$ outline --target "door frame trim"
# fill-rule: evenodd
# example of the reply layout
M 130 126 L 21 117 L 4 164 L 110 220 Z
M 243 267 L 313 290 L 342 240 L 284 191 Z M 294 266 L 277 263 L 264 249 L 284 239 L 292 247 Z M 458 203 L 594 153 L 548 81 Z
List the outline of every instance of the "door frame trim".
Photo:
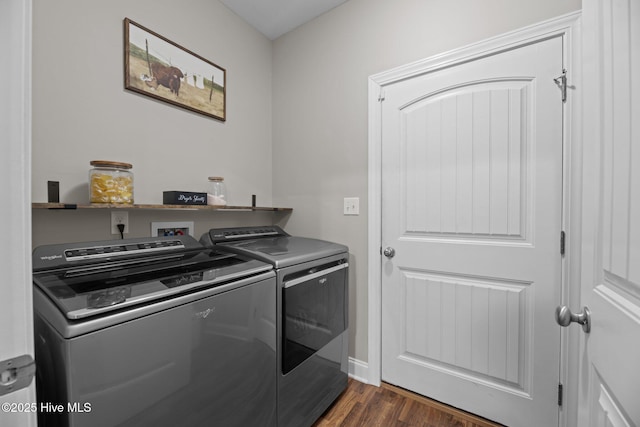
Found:
M 0 26 L 3 36 L 0 40 L 0 50 L 6 59 L 3 79 L 12 83 L 0 102 L 0 137 L 9 144 L 4 154 L 2 176 L 7 182 L 7 209 L 3 208 L 0 218 L 9 223 L 4 236 L 6 251 L 1 264 L 5 277 L 0 294 L 2 298 L 0 320 L 3 324 L 0 339 L 5 344 L 0 350 L 0 360 L 12 359 L 20 355 L 34 356 L 33 312 L 32 307 L 32 272 L 31 191 L 32 115 L 33 93 L 32 89 L 33 35 L 33 9 L 32 0 L 7 0 L 0 3 Z M 35 379 L 27 387 L 15 390 L 2 396 L 3 403 L 23 405 L 36 401 Z M 18 415 L 3 410 L 0 414 L 0 424 L 10 424 L 19 427 L 35 426 L 38 422 L 35 413 L 26 411 Z
M 568 72 L 568 98 L 563 109 L 563 212 L 562 225 L 568 236 L 565 255 L 562 262 L 562 301 L 557 302 L 579 307 L 580 298 L 580 208 L 581 204 L 582 148 L 580 143 L 581 121 L 581 100 L 578 90 L 581 79 L 580 34 L 581 10 L 564 15 L 467 46 L 427 58 L 370 76 L 368 80 L 368 170 L 368 255 L 368 383 L 379 386 L 381 382 L 381 361 L 382 305 L 381 294 L 382 268 L 381 249 L 386 244 L 382 240 L 382 103 L 385 87 L 406 79 L 436 71 L 547 39 L 558 37 L 563 37 L 563 61 Z M 577 397 L 578 377 L 577 364 L 569 365 L 568 360 L 578 358 L 579 328 L 563 328 L 561 336 L 560 375 L 566 395 L 560 413 L 559 426 L 576 425 L 578 402 Z

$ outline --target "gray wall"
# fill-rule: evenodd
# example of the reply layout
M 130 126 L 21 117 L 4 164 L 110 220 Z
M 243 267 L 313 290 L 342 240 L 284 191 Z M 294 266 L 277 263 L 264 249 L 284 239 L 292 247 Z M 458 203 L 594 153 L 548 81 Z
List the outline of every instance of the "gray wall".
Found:
M 96 158 L 132 163 L 135 177 L 135 203 L 161 204 L 163 190 L 205 191 L 208 176 L 217 175 L 225 177 L 231 204 L 250 205 L 252 194 L 256 194 L 260 206 L 270 206 L 272 199 L 272 108 L 272 43 L 216 0 L 187 0 L 179 2 L 162 0 L 121 0 L 99 1 L 69 0 L 35 0 L 33 6 L 33 119 L 32 198 L 34 202 L 47 202 L 47 180 L 60 181 L 60 201 L 67 203 L 88 203 L 88 163 Z M 125 16 L 226 69 L 227 73 L 227 121 L 222 122 L 124 90 L 123 20 Z M 115 238 L 110 232 L 110 215 L 108 211 L 55 212 L 35 210 L 33 221 L 33 244 Z M 137 211 L 130 211 L 131 237 L 149 235 L 151 222 L 171 219 L 195 221 L 198 234 L 216 225 L 243 224 L 271 221 L 271 217 L 252 213 L 207 215 L 188 212 Z
M 488 0 L 350 0 L 345 4 L 277 39 L 273 46 L 273 145 L 274 203 L 293 207 L 295 212 L 288 224 L 291 233 L 337 241 L 349 246 L 352 258 L 350 320 L 350 356 L 362 361 L 368 361 L 367 262 L 367 247 L 380 242 L 367 242 L 367 80 L 368 76 L 402 65 L 580 9 L 581 0 L 542 0 L 538 1 Z M 343 216 L 343 197 L 360 197 L 361 216 Z

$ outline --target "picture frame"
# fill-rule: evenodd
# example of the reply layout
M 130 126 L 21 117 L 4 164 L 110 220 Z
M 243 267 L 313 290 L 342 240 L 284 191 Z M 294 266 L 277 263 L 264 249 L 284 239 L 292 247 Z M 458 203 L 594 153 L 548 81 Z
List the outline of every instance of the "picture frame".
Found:
M 124 71 L 125 89 L 216 119 L 222 121 L 226 121 L 226 70 L 212 62 L 147 28 L 125 17 L 124 22 Z

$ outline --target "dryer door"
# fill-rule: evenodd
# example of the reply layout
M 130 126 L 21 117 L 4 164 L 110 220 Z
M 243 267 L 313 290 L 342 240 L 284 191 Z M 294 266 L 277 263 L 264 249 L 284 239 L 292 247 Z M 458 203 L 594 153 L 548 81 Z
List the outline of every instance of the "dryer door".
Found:
M 311 269 L 302 273 L 290 274 L 284 278 L 282 300 L 282 343 L 283 347 L 282 360 L 282 373 L 287 374 L 347 329 L 347 291 L 348 263 L 340 260 Z

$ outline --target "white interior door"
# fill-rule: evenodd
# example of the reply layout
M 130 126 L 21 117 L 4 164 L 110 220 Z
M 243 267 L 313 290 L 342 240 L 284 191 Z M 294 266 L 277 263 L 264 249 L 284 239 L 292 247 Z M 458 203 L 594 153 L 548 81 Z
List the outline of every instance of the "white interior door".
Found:
M 592 325 L 590 334 L 583 336 L 580 372 L 580 425 L 595 427 L 640 427 L 640 122 L 640 86 L 638 82 L 640 66 L 640 2 L 624 0 L 585 0 L 583 4 L 584 30 L 584 77 L 585 95 L 583 112 L 584 162 L 582 279 L 582 303 L 590 309 Z M 581 307 L 572 307 L 576 312 Z
M 0 381 L 0 390 L 8 391 L 15 378 L 11 369 L 1 362 L 23 355 L 34 356 L 31 290 L 31 230 L 30 187 L 31 83 L 31 2 L 27 0 L 1 0 L 0 5 L 0 54 L 4 64 L 0 73 L 5 84 L 3 95 L 0 99 L 0 139 L 2 143 L 2 154 L 0 158 L 0 180 L 2 184 L 0 194 L 0 222 L 4 223 L 3 241 L 0 247 L 0 269 L 2 276 L 0 283 Z M 0 425 L 20 427 L 36 425 L 35 401 L 35 381 L 31 381 L 30 387 L 0 395 Z
M 394 249 L 395 256 L 382 259 L 382 380 L 511 426 L 558 426 L 557 386 L 559 377 L 560 331 L 552 315 L 561 298 L 561 251 L 563 121 L 561 93 L 553 81 L 563 70 L 563 41 L 560 35 L 386 86 L 382 108 L 382 246 Z

